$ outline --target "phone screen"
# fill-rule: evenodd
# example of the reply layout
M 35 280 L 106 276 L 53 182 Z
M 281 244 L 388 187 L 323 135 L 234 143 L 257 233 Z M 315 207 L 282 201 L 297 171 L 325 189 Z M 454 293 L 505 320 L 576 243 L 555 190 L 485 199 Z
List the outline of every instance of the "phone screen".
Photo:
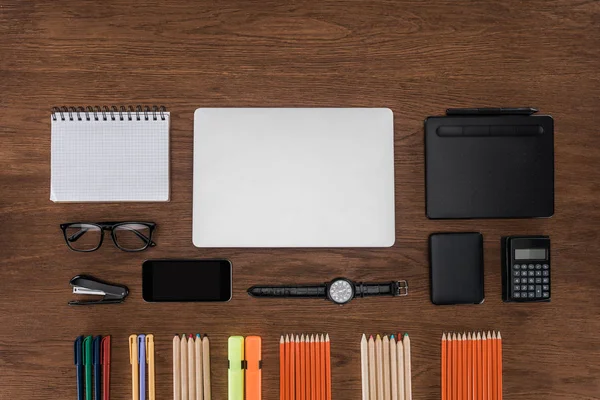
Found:
M 232 270 L 231 263 L 227 260 L 148 260 L 143 263 L 142 270 L 142 293 L 144 301 L 153 302 L 220 302 L 230 301 L 232 294 Z

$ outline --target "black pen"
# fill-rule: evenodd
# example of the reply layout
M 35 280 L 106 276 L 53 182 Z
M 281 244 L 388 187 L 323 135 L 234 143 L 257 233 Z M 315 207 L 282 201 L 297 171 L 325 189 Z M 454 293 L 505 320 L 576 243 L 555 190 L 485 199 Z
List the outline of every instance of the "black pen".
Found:
M 522 107 L 520 108 L 450 108 L 446 110 L 446 115 L 531 115 L 537 112 L 538 110 L 534 108 L 528 107 Z

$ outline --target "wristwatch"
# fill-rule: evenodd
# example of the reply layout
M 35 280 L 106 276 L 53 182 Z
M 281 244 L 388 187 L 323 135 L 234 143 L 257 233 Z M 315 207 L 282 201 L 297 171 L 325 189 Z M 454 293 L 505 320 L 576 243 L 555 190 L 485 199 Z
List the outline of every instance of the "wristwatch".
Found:
M 253 297 L 282 298 L 324 298 L 341 305 L 347 303 L 355 297 L 378 296 L 406 296 L 408 293 L 408 284 L 406 280 L 394 281 L 383 283 L 372 283 L 354 282 L 346 278 L 341 277 L 322 284 L 310 285 L 253 286 L 248 289 L 248 294 Z

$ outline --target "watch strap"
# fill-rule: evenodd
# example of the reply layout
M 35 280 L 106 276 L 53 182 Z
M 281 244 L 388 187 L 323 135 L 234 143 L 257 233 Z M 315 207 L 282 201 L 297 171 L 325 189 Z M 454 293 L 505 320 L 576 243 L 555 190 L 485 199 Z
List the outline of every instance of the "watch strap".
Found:
M 360 282 L 355 284 L 355 297 L 380 296 L 384 295 L 395 296 L 406 296 L 408 293 L 408 284 L 406 280 L 399 281 L 394 281 L 383 283 L 366 283 Z
M 286 298 L 326 298 L 326 285 L 315 285 L 275 286 L 260 286 L 256 285 L 248 289 L 248 294 L 254 297 L 263 297 Z

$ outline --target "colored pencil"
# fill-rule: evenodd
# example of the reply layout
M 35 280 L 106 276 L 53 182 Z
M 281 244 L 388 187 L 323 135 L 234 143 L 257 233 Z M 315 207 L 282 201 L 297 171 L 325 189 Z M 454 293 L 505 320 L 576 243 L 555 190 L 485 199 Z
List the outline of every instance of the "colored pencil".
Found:
M 173 392 L 174 400 L 181 400 L 181 375 L 180 346 L 180 338 L 178 334 L 175 334 L 173 341 Z
M 279 361 L 280 373 L 280 400 L 285 400 L 286 396 L 285 395 L 285 386 L 284 382 L 285 376 L 285 340 L 283 334 L 280 338 L 280 343 L 279 347 L 280 355 Z
M 383 373 L 384 395 L 384 400 L 391 400 L 391 394 L 390 371 L 390 357 L 389 336 L 385 335 L 382 341 L 382 346 L 383 352 L 382 350 L 383 360 Z
M 181 351 L 180 359 L 181 371 L 181 392 L 182 400 L 189 400 L 188 372 L 188 345 L 186 336 L 184 334 L 181 339 L 180 345 Z
M 441 400 L 448 400 L 447 394 L 446 389 L 447 391 L 447 364 L 446 366 L 447 360 L 447 341 L 445 331 L 442 336 L 441 345 Z
M 328 334 L 326 334 L 325 339 L 325 373 L 326 385 L 325 396 L 326 400 L 332 400 L 332 393 L 331 388 L 332 390 L 331 373 L 331 344 L 330 339 Z
M 195 345 L 192 334 L 190 334 L 188 340 L 188 400 L 196 400 L 196 386 L 195 381 L 196 377 L 195 368 Z
M 305 386 L 306 384 L 305 393 L 305 400 L 311 400 L 311 393 L 312 388 L 311 383 L 311 362 L 310 345 L 308 333 L 305 337 L 305 355 L 304 353 L 305 361 Z
M 397 361 L 397 346 L 395 336 L 391 335 L 389 340 L 390 346 L 389 355 L 390 353 L 390 372 L 391 380 L 390 378 L 391 384 L 391 400 L 398 400 L 398 382 L 397 378 L 398 374 Z
M 311 349 L 311 364 L 310 368 L 311 372 L 311 400 L 315 400 L 317 397 L 317 389 L 316 362 L 317 364 L 316 355 L 316 349 L 314 335 L 311 335 L 310 345 Z
M 473 383 L 472 374 L 473 370 L 472 363 L 472 340 L 471 331 L 467 335 L 467 400 L 473 400 Z
M 503 395 L 502 384 L 502 339 L 499 331 L 497 334 L 497 344 L 496 342 L 497 348 L 497 370 L 498 378 L 497 376 L 498 383 L 497 396 L 498 400 L 502 400 Z
M 301 357 L 300 348 L 300 339 L 299 335 L 296 335 L 295 346 L 294 350 L 295 354 L 294 361 L 295 359 L 295 372 L 294 376 L 295 380 L 295 399 L 301 399 L 301 377 L 300 379 L 301 374 L 300 361 Z
M 458 395 L 457 399 L 464 399 L 464 396 L 462 380 L 462 361 L 463 343 L 461 334 L 459 333 L 457 337 L 457 352 L 455 356 L 457 360 L 457 387 Z
M 397 344 L 396 342 L 397 348 L 397 354 L 398 384 L 398 400 L 405 400 L 405 376 L 404 353 L 404 346 L 399 333 Z
M 202 353 L 203 361 L 202 359 L 203 373 L 203 378 L 204 400 L 212 400 L 211 381 L 210 355 L 210 342 L 208 336 L 204 335 L 202 342 Z
M 300 400 L 305 400 L 306 396 L 306 367 L 305 346 L 305 342 L 304 333 L 300 337 L 300 350 L 299 354 L 300 362 Z
M 375 339 L 376 361 L 376 366 L 377 388 L 377 400 L 384 400 L 384 396 L 383 365 L 383 357 L 382 340 L 380 335 L 378 334 Z
M 408 333 L 404 333 L 403 341 L 404 349 L 404 366 L 405 378 L 404 382 L 405 390 L 405 400 L 412 400 L 412 383 L 411 360 L 411 350 L 410 339 Z
M 369 400 L 377 400 L 376 377 L 376 369 L 375 350 L 374 337 L 371 335 L 368 341 L 368 347 L 369 369 Z

